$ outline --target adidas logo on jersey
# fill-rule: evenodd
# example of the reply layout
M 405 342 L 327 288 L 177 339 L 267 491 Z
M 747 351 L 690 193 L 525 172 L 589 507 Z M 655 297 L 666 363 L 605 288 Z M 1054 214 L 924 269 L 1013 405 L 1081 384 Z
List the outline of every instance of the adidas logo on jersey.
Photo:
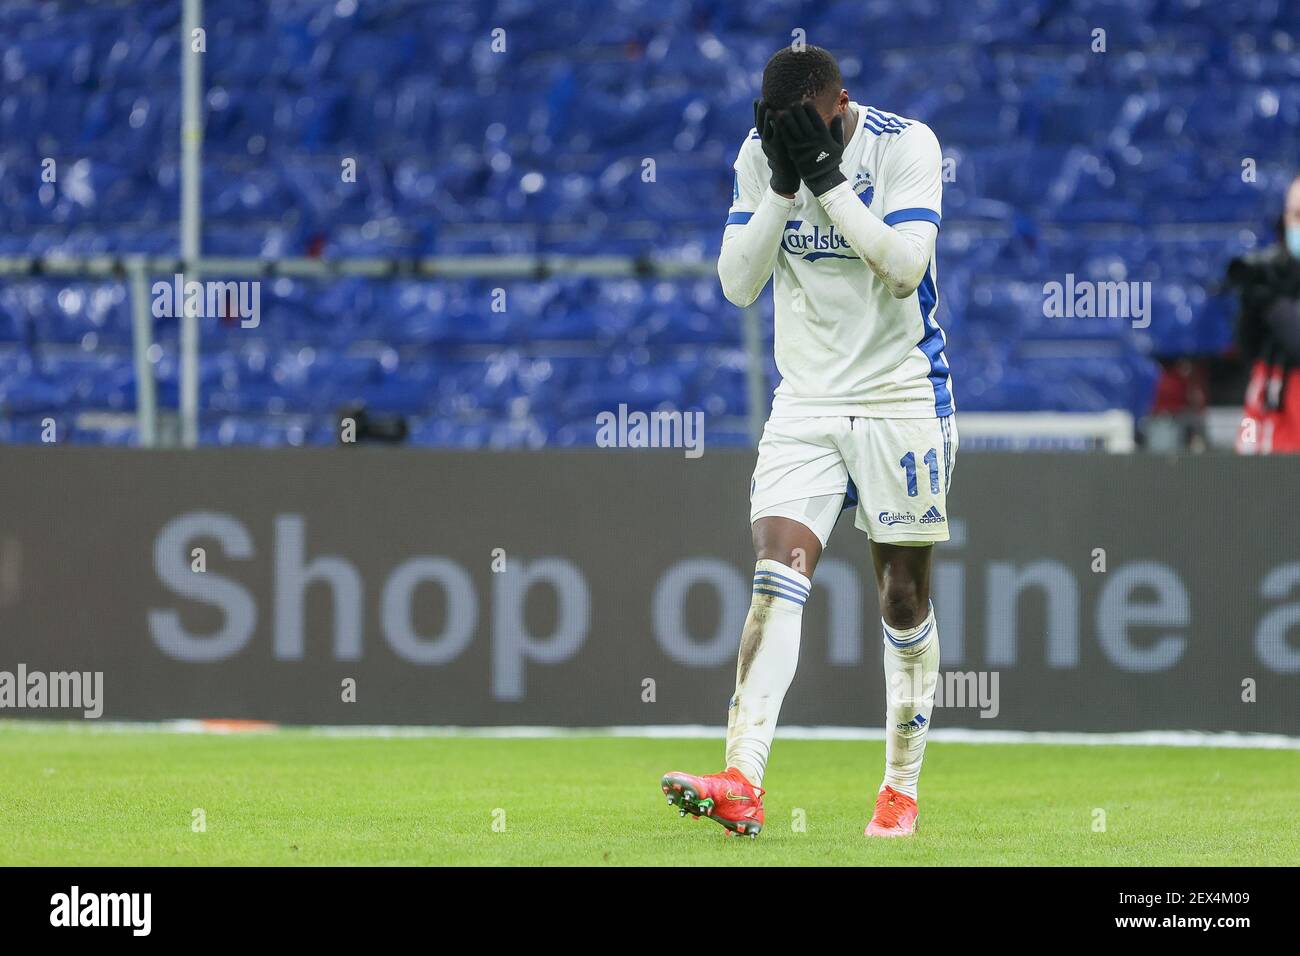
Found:
M 932 505 L 919 519 L 920 523 L 942 523 L 946 521 L 945 517 L 939 511 L 936 506 Z
M 822 150 L 816 158 L 815 162 L 819 163 L 830 156 L 828 153 Z

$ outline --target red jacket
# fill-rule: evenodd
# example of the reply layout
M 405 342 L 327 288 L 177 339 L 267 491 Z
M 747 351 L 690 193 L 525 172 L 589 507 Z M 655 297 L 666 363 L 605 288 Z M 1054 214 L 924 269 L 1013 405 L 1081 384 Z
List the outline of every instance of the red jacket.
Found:
M 1300 368 L 1287 369 L 1260 359 L 1254 363 L 1245 398 L 1242 421 L 1238 431 L 1236 450 L 1241 454 L 1300 453 Z

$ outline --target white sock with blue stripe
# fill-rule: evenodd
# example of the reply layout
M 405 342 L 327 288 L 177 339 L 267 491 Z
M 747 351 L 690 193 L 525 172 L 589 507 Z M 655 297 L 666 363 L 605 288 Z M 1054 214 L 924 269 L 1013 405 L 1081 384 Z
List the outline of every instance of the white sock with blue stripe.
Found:
M 803 606 L 810 592 L 811 581 L 799 572 L 774 560 L 762 559 L 757 562 L 753 585 L 753 598 L 743 631 L 738 659 L 736 689 L 729 706 L 726 754 L 727 767 L 737 767 L 754 786 L 761 786 L 781 705 L 797 667 Z
M 920 626 L 905 630 L 892 628 L 882 620 L 887 701 L 885 737 L 886 743 L 886 764 L 883 784 L 916 799 L 918 782 L 934 703 L 940 657 L 937 623 L 932 604 L 926 619 Z

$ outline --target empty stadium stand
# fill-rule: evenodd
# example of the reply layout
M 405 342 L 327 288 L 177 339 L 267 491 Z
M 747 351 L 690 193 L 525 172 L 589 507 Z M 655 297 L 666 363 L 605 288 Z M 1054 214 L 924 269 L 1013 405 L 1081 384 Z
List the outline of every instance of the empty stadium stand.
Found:
M 1228 256 L 1271 239 L 1272 218 L 1300 153 L 1300 5 L 1279 0 L 936 0 L 785 3 L 774 0 L 503 0 L 495 5 L 413 0 L 224 0 L 207 4 L 204 250 L 207 255 L 352 257 L 550 252 L 665 256 L 703 262 L 715 256 L 731 190 L 731 161 L 748 128 L 762 64 L 797 28 L 838 54 L 854 98 L 929 122 L 952 162 L 939 249 L 940 310 L 960 408 L 987 411 L 1146 411 L 1162 356 L 1217 354 L 1229 344 L 1232 304 L 1215 287 Z M 350 402 L 408 417 L 413 444 L 490 448 L 591 444 L 597 411 L 619 405 L 704 409 L 712 444 L 746 443 L 745 355 L 739 314 L 710 279 L 544 277 L 536 280 L 265 280 L 258 328 L 205 320 L 202 336 L 202 443 L 306 444 L 334 442 L 336 409 Z M 63 3 L 11 0 L 1 5 L 0 254 L 176 253 L 179 195 L 179 3 Z M 39 275 L 0 279 L 0 442 L 38 441 L 42 418 L 55 416 L 73 442 L 134 442 L 131 309 L 125 282 Z M 1065 277 L 1152 282 L 1153 322 L 1143 330 L 1124 321 L 1045 318 L 1042 284 Z M 158 319 L 155 361 L 162 405 L 176 407 L 177 322 Z M 56 160 L 57 183 L 41 182 L 44 159 Z M 339 175 L 345 158 L 357 160 L 355 184 Z M 1106 53 L 1091 51 L 1096 28 L 1106 30 Z M 505 289 L 506 311 L 492 310 L 494 288 Z M 505 52 L 490 48 L 495 28 L 504 30 Z M 758 303 L 770 337 L 770 295 Z

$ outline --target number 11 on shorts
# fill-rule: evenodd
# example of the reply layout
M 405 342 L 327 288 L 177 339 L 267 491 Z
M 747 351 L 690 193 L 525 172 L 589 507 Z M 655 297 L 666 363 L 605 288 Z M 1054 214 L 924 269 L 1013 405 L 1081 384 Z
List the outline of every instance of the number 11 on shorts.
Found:
M 916 469 L 916 458 L 914 452 L 909 452 L 900 459 L 899 465 L 905 470 L 907 485 L 907 493 L 909 497 L 916 497 L 918 493 Z M 929 466 L 930 488 L 932 494 L 939 494 L 939 478 L 937 453 L 935 448 L 930 448 L 924 457 L 923 462 Z

